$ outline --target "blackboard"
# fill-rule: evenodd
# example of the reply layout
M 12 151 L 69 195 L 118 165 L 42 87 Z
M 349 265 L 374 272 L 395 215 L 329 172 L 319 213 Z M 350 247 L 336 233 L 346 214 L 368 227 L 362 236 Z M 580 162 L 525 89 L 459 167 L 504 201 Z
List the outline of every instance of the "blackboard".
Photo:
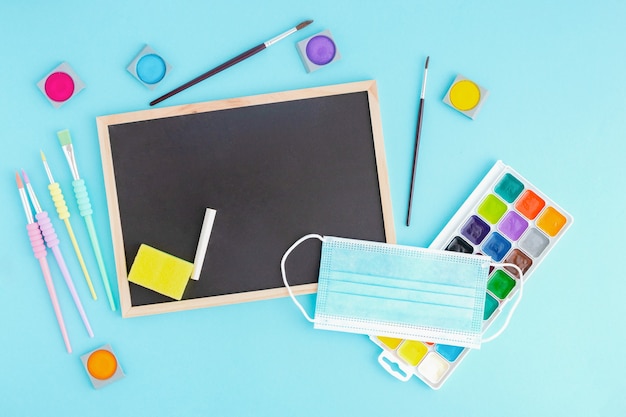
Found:
M 127 317 L 286 296 L 280 273 L 280 259 L 290 245 L 303 235 L 312 233 L 395 243 L 395 237 L 376 84 L 373 80 L 360 82 L 155 109 L 98 117 L 97 122 L 120 297 L 122 316 Z M 200 279 L 189 281 L 182 300 L 177 301 L 127 281 L 127 274 L 141 244 L 146 244 L 193 263 L 204 213 L 207 206 L 217 211 Z M 309 241 L 292 254 L 287 264 L 288 273 L 296 294 L 315 293 L 319 263 L 319 244 Z

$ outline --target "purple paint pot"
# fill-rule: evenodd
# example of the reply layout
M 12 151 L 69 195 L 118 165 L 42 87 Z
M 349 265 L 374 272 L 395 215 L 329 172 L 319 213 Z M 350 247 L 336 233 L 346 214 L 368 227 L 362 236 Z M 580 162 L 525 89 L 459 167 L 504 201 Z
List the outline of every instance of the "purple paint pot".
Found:
M 341 55 L 329 30 L 324 30 L 297 43 L 297 48 L 305 68 L 309 73 L 325 67 L 335 61 L 340 59 Z
M 336 46 L 332 39 L 324 35 L 318 35 L 309 40 L 306 47 L 306 57 L 312 62 L 317 65 L 325 65 L 331 62 L 334 58 L 336 54 Z

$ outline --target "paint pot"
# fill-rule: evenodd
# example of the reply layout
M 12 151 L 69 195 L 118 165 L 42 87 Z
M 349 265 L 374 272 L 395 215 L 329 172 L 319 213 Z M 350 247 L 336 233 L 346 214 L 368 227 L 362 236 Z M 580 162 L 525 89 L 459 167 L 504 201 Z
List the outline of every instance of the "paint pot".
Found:
M 128 66 L 127 69 L 138 81 L 151 90 L 161 83 L 172 67 L 158 54 L 148 45 L 145 45 L 139 53 L 135 57 Z
M 440 382 L 450 367 L 449 362 L 439 355 L 431 351 L 424 359 L 417 368 L 418 372 L 427 380 L 434 384 L 436 384 Z
M 107 344 L 93 351 L 81 356 L 81 360 L 94 388 L 98 389 L 122 378 L 125 376 L 121 367 L 117 359 L 110 346 Z
M 480 216 L 492 224 L 496 224 L 507 211 L 507 206 L 503 201 L 493 194 L 488 194 L 484 199 L 478 207 L 477 212 Z
M 411 340 L 405 340 L 402 344 L 398 349 L 397 352 L 400 358 L 401 358 L 407 363 L 412 366 L 415 366 L 420 363 L 423 358 L 428 352 L 428 347 L 423 343 L 417 341 Z
M 456 110 L 473 119 L 475 118 L 489 94 L 489 91 L 472 81 L 461 75 L 457 75 L 451 86 L 444 97 L 443 101 Z
M 463 253 L 473 253 L 473 247 L 469 244 L 463 239 L 457 236 L 452 239 L 452 240 L 447 246 L 444 250 Z
M 487 289 L 499 299 L 502 300 L 506 298 L 509 294 L 516 284 L 514 278 L 513 278 L 503 270 L 498 269 L 491 277 L 488 283 Z
M 453 362 L 457 360 L 464 349 L 463 347 L 454 346 L 450 345 L 436 344 L 435 351 L 440 354 L 443 358 L 449 362 Z
M 511 240 L 518 240 L 527 228 L 529 223 L 519 214 L 515 211 L 509 211 L 503 218 L 499 225 L 498 224 L 498 229 Z
M 483 254 L 490 256 L 495 262 L 500 262 L 509 250 L 511 248 L 511 244 L 508 239 L 503 236 L 498 232 L 494 232 L 488 237 L 482 247 Z
M 483 319 L 486 320 L 490 319 L 498 308 L 499 304 L 499 303 L 494 297 L 489 294 L 488 293 L 485 299 L 485 306 Z
M 66 102 L 83 89 L 85 88 L 85 84 L 67 62 L 63 62 L 51 71 L 42 79 L 37 84 L 38 88 L 55 108 L 59 108 Z
M 340 59 L 341 57 L 333 38 L 329 30 L 325 30 L 321 32 L 303 40 L 297 43 L 297 48 L 304 65 L 308 73 L 315 71 L 331 63 Z
M 468 220 L 461 230 L 462 235 L 468 239 L 471 243 L 476 244 L 480 244 L 488 234 L 490 230 L 490 226 L 484 221 L 479 217 L 473 214 Z M 473 251 L 470 246 L 469 252 Z

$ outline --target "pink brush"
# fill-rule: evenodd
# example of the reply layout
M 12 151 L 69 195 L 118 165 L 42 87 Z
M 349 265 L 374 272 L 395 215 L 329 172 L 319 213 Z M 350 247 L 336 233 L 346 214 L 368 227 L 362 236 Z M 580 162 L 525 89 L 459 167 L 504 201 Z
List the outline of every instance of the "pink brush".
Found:
M 18 173 L 16 173 L 16 181 L 28 222 L 27 227 L 28 234 L 35 257 L 39 261 L 40 265 L 53 307 L 62 335 L 68 353 L 72 352 L 70 343 L 54 287 L 52 281 L 49 267 L 46 256 L 47 254 L 39 226 L 34 221 L 22 181 Z
M 47 245 L 52 251 L 77 308 L 84 324 L 90 337 L 93 337 L 94 335 L 81 302 L 75 288 L 74 284 L 59 247 L 59 240 L 48 215 L 46 211 L 43 211 L 34 192 L 27 175 L 22 169 L 22 172 L 27 191 L 35 210 L 37 222 Z

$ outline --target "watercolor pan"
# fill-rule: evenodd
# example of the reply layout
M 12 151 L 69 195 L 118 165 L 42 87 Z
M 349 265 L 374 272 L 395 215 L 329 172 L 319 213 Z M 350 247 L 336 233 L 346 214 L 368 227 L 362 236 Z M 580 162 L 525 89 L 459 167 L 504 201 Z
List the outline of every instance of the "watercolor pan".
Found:
M 509 166 L 498 160 L 492 168 L 432 243 L 431 248 L 470 253 L 490 255 L 496 262 L 515 263 L 523 272 L 522 280 L 526 281 L 573 223 L 574 218 Z M 467 348 L 410 340 L 371 336 L 371 340 L 383 349 L 377 361 L 397 379 L 408 381 L 414 374 L 433 389 L 439 389 L 458 366 L 471 349 Z M 513 267 L 493 268 L 489 275 L 483 320 L 483 333 L 490 327 L 505 306 L 517 293 L 519 280 Z
M 327 65 L 340 59 L 341 55 L 329 30 L 324 30 L 297 43 L 297 49 L 307 72 L 310 73 L 326 66 Z
M 443 102 L 471 119 L 475 119 L 482 106 L 489 94 L 488 90 L 469 79 L 459 74 L 455 79 L 443 99 Z
M 125 375 L 110 345 L 107 344 L 99 348 L 81 356 L 81 361 L 94 388 L 98 389 L 118 380 L 122 379 Z
M 56 108 L 60 107 L 85 88 L 85 84 L 73 69 L 67 62 L 62 62 L 37 83 L 37 86 L 51 104 Z
M 171 65 L 168 63 L 147 44 L 143 48 L 135 57 L 127 67 L 127 71 L 131 73 L 138 81 L 151 90 L 157 87 L 171 70 Z

